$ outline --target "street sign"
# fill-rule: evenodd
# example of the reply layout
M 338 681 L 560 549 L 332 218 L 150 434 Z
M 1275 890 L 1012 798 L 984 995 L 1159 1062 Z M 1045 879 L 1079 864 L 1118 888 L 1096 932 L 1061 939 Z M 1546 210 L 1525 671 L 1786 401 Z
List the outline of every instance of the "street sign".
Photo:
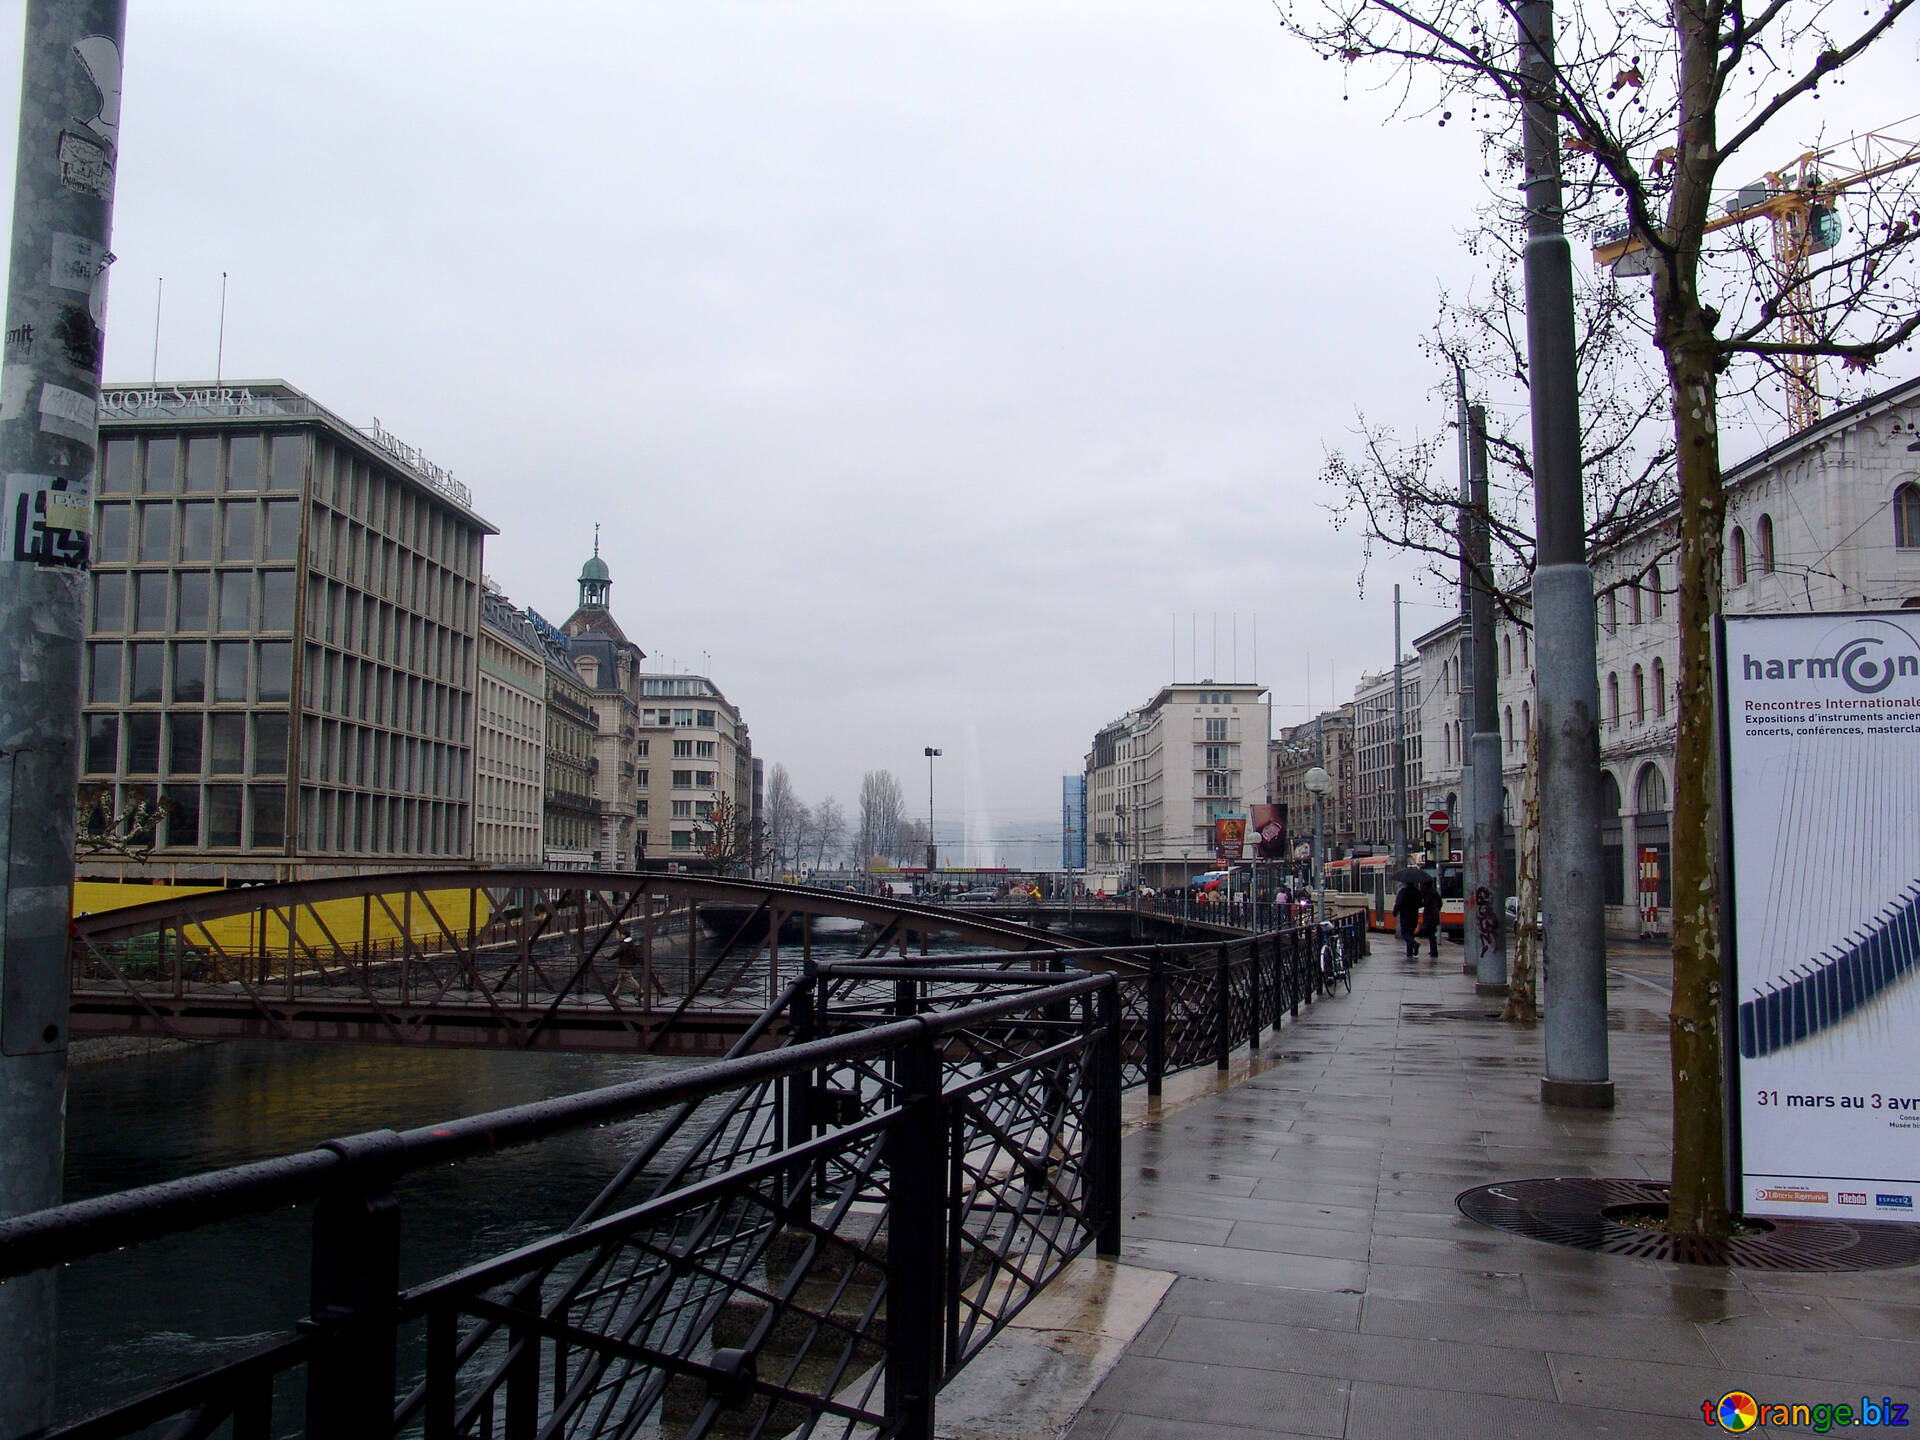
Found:
M 1428 817 L 1428 829 L 1435 834 L 1446 834 L 1452 825 L 1448 812 L 1441 810 L 1433 810 Z

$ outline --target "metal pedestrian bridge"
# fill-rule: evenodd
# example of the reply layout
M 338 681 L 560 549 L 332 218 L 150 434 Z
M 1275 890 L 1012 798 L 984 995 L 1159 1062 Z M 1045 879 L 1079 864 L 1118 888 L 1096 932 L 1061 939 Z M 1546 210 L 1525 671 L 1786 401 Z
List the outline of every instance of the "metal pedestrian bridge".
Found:
M 238 916 L 204 897 L 162 916 L 89 917 L 75 965 L 113 967 L 127 994 L 172 996 L 152 1013 L 184 1018 L 235 987 L 286 1025 L 412 1024 L 400 1006 L 471 992 L 458 1008 L 499 1013 L 491 1033 L 522 1037 L 543 996 L 556 1017 L 584 986 L 630 1037 L 646 1012 L 612 983 L 634 918 L 657 928 L 695 891 L 773 922 L 782 906 L 863 906 L 877 925 L 869 959 L 798 963 L 789 978 L 773 926 L 752 985 L 779 984 L 722 1061 L 403 1132 L 376 1130 L 289 1155 L 0 1221 L 0 1281 L 119 1261 L 121 1250 L 196 1228 L 245 1227 L 294 1206 L 310 1234 L 310 1291 L 247 1297 L 281 1319 L 242 1337 L 220 1332 L 189 1270 L 171 1288 L 178 1369 L 161 1383 L 93 1394 L 20 1440 L 94 1440 L 138 1436 L 332 1440 L 701 1440 L 726 1437 L 934 1440 L 939 1391 L 1081 1254 L 1120 1252 L 1122 1091 L 1258 1048 L 1364 953 L 1365 930 L 1297 928 L 1202 944 L 1041 950 L 1024 930 L 999 952 L 900 956 L 902 936 L 956 932 L 935 912 L 719 881 L 603 876 L 573 880 L 492 874 L 471 879 L 469 911 L 449 915 L 454 876 L 421 877 L 436 943 L 416 937 L 403 893 L 353 888 L 252 891 L 262 943 L 247 960 L 201 933 Z M 424 1181 L 444 1187 L 451 1166 L 486 1168 L 500 1149 L 574 1139 L 641 1115 L 654 1117 L 580 1173 L 576 1219 L 504 1251 L 474 1235 L 457 1270 L 421 1282 L 401 1213 Z M 303 939 L 310 901 L 357 900 L 406 932 L 398 953 L 371 952 L 344 969 L 348 942 Z M 355 993 L 391 1013 L 377 1022 L 304 1020 Z M 718 976 L 745 943 L 697 962 L 696 976 Z
M 1079 947 L 1083 942 L 1009 919 L 836 890 L 666 872 L 626 873 L 487 869 L 341 877 L 185 895 L 74 918 L 70 948 L 71 1026 L 73 1036 L 140 1035 L 188 1040 L 256 1039 L 724 1055 L 813 956 L 815 942 L 830 933 L 861 958 L 959 946 L 1012 952 Z

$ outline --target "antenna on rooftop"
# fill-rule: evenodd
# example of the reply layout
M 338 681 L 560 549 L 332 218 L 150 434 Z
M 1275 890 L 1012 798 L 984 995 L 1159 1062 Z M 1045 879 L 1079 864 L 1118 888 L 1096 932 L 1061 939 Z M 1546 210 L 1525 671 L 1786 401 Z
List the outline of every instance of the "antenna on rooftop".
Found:
M 223 271 L 219 320 L 216 366 L 216 392 L 219 388 L 223 372 L 224 340 L 224 319 L 226 306 L 228 278 L 227 272 Z

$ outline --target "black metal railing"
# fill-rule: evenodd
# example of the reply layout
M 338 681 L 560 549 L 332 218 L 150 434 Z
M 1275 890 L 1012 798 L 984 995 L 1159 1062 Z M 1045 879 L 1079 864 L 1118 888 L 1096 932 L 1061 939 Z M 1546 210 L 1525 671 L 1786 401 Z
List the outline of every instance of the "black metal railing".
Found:
M 312 1259 L 308 1317 L 279 1339 L 37 1435 L 46 1440 L 125 1436 L 419 1436 L 426 1440 L 631 1436 L 647 1425 L 660 1436 L 931 1436 L 936 1392 L 1079 1254 L 1119 1252 L 1121 1089 L 1229 1056 L 1321 991 L 1320 934 L 1305 928 L 1220 944 L 1103 951 L 1087 962 L 1071 950 L 818 965 L 790 983 L 725 1060 L 670 1074 L 404 1132 L 372 1131 L 289 1156 L 81 1202 L 0 1223 L 0 1280 L 291 1205 L 310 1207 Z M 425 1284 L 406 1287 L 398 1189 L 404 1177 L 643 1113 L 667 1112 L 568 1228 Z M 1365 933 L 1345 926 L 1338 940 L 1357 959 Z

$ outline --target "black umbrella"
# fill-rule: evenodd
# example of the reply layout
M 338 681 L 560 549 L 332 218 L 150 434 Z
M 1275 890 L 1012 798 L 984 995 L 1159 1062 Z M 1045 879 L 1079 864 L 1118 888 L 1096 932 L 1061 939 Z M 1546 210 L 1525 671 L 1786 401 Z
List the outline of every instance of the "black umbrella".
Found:
M 1409 884 L 1416 886 L 1421 886 L 1432 877 L 1427 872 L 1417 867 L 1409 867 L 1393 874 L 1390 878 L 1392 883 L 1396 885 Z

